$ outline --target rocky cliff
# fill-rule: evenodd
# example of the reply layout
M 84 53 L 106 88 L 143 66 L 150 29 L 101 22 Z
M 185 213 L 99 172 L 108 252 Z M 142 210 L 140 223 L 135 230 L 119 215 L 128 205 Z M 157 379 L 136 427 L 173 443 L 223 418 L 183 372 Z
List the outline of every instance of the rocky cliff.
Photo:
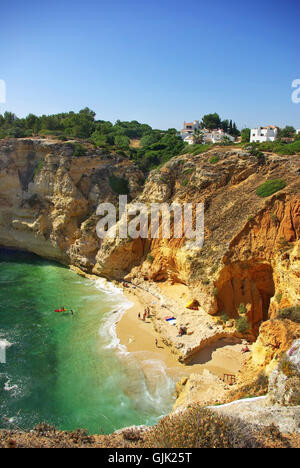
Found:
M 242 303 L 251 326 L 249 338 L 256 339 L 262 323 L 275 316 L 279 308 L 300 304 L 300 155 L 282 156 L 271 154 L 258 158 L 238 147 L 216 147 L 202 154 L 177 156 L 160 168 L 151 172 L 144 185 L 144 176 L 138 168 L 122 155 L 85 145 L 85 154 L 77 157 L 73 144 L 39 139 L 0 140 L 0 245 L 28 250 L 42 256 L 75 266 L 86 272 L 114 279 L 126 279 L 146 287 L 159 297 L 158 286 L 163 282 L 184 284 L 190 292 L 190 299 L 196 299 L 200 305 L 199 311 L 187 312 L 183 305 L 177 314 L 188 323 L 190 332 L 177 351 L 183 361 L 211 340 L 229 333 L 237 335 L 230 322 L 224 327 L 213 318 L 226 313 L 231 320 L 239 316 L 239 307 Z M 106 239 L 102 241 L 97 237 L 95 227 L 98 220 L 96 209 L 101 202 L 112 202 L 117 204 L 119 191 L 117 182 L 128 192 L 129 200 L 146 203 L 203 202 L 205 207 L 205 241 L 202 250 L 190 251 L 185 239 Z M 256 189 L 269 179 L 283 179 L 286 184 L 285 188 L 265 198 L 258 197 Z M 165 343 L 172 345 L 175 341 L 161 320 L 156 326 L 165 337 Z M 171 300 L 168 308 L 176 308 L 178 304 Z M 201 338 L 196 332 L 205 324 Z
M 285 157 L 271 154 L 258 158 L 238 149 L 229 149 L 221 147 L 196 156 L 187 155 L 174 158 L 159 170 L 153 171 L 147 180 L 143 191 L 136 200 L 146 203 L 157 202 L 188 202 L 205 204 L 205 243 L 200 251 L 192 252 L 186 247 L 185 239 L 155 239 L 146 242 L 136 241 L 105 241 L 103 248 L 98 252 L 95 272 L 116 278 L 127 273 L 127 278 L 152 283 L 167 281 L 186 284 L 205 312 L 212 315 L 225 313 L 231 318 L 237 318 L 239 305 L 244 303 L 252 328 L 252 332 L 257 336 L 260 324 L 277 313 L 277 309 L 299 303 L 300 250 L 299 242 L 300 234 L 300 156 Z M 287 184 L 285 189 L 265 198 L 260 198 L 256 193 L 257 188 L 269 179 L 283 179 Z M 139 251 L 140 263 L 136 268 L 136 256 L 127 253 Z M 124 256 L 120 269 L 116 260 L 123 252 Z
M 100 247 L 100 242 L 95 232 L 97 206 L 102 202 L 116 203 L 118 197 L 111 179 L 127 182 L 129 197 L 135 198 L 141 189 L 144 175 L 125 158 L 115 153 L 87 148 L 84 156 L 74 156 L 74 145 L 43 140 L 20 139 L 22 140 L 0 140 L 0 245 L 28 250 L 44 257 L 57 260 L 63 263 L 76 265 L 86 271 L 92 271 L 95 264 L 95 258 Z

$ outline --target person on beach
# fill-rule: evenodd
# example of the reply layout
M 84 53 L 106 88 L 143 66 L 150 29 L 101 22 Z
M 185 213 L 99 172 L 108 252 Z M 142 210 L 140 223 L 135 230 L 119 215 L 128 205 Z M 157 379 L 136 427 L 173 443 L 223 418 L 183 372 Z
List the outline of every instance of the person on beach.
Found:
M 185 326 L 181 326 L 179 330 L 179 335 L 177 336 L 182 336 L 187 334 L 187 330 Z
M 138 313 L 138 319 L 141 319 L 141 315 L 142 314 Z
M 158 339 L 155 339 L 155 343 L 157 349 L 158 347 Z
M 143 321 L 145 321 L 146 317 L 146 311 L 144 311 L 143 317 Z

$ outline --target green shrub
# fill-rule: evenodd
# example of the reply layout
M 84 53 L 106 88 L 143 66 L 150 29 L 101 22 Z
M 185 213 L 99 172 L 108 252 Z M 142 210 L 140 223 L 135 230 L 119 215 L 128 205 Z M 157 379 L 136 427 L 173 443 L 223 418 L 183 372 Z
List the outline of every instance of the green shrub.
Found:
M 213 290 L 213 293 L 214 297 L 218 297 L 218 288 L 215 287 Z
M 300 323 L 300 305 L 297 305 L 297 306 L 281 309 L 278 311 L 277 316 L 278 319 L 288 319 L 294 322 L 299 323 Z
M 188 184 L 188 179 L 185 179 L 182 183 L 183 186 L 187 186 Z
M 266 152 L 273 152 L 274 150 L 274 143 L 272 142 L 262 142 L 261 144 L 260 142 L 259 149 Z
M 269 180 L 267 181 L 263 184 L 256 190 L 256 194 L 260 197 L 267 197 L 286 187 L 286 183 L 284 180 L 280 179 L 272 179 L 274 180 Z
M 211 156 L 210 162 L 211 164 L 215 164 L 215 163 L 219 162 L 220 158 L 217 156 L 213 156 L 212 158 Z
M 130 140 L 127 136 L 121 135 L 116 135 L 114 139 L 114 144 L 118 147 L 123 149 L 127 149 L 128 148 L 130 144 Z
M 184 170 L 184 174 L 190 175 L 191 174 L 194 172 L 194 169 L 191 168 L 189 169 Z
M 220 318 L 222 321 L 222 323 L 225 323 L 229 321 L 229 316 L 225 313 L 223 313 L 220 317 Z
M 260 151 L 259 146 L 257 143 L 251 143 L 247 145 L 247 149 L 252 156 L 254 156 L 259 159 L 263 161 L 264 159 L 264 155 L 262 151 Z
M 246 314 L 247 310 L 245 304 L 241 303 L 238 308 L 239 314 L 243 314 L 242 315 Z
M 245 333 L 249 331 L 251 327 L 251 325 L 247 317 L 243 316 L 244 317 L 239 317 L 235 322 L 236 329 L 238 332 L 239 333 Z
M 150 253 L 147 255 L 147 259 L 149 263 L 153 263 L 154 259 L 154 258 Z
M 280 141 L 270 142 L 256 143 L 246 144 L 247 148 L 249 149 L 251 154 L 256 156 L 263 151 L 266 152 L 272 152 L 283 155 L 293 155 L 300 152 L 300 141 L 296 138 L 294 142 L 286 144 L 286 143 Z
M 74 156 L 79 157 L 84 156 L 86 152 L 85 148 L 80 144 L 76 143 L 74 145 Z
M 34 171 L 34 178 L 38 176 L 38 175 L 42 169 L 44 165 L 44 161 L 39 161 L 39 162 L 36 167 Z
M 86 152 L 85 148 L 79 143 L 75 142 L 74 143 L 68 142 L 67 141 L 66 146 L 72 148 L 74 157 L 75 156 L 78 157 L 84 156 Z
M 120 195 L 128 195 L 129 193 L 129 184 L 127 180 L 123 178 L 120 178 L 114 175 L 113 175 L 109 177 L 109 180 L 110 186 L 114 192 Z
M 283 295 L 284 294 L 280 293 L 276 295 L 276 300 L 279 305 L 282 299 Z

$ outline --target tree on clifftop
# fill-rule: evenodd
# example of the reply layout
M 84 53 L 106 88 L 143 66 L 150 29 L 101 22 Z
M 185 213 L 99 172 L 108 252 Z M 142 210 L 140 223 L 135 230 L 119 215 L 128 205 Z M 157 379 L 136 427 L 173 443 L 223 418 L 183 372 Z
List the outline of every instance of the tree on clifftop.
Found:
M 241 134 L 242 142 L 249 142 L 250 140 L 250 134 L 251 132 L 250 128 L 243 128 L 245 129 L 241 130 Z
M 213 113 L 211 114 L 207 114 L 203 116 L 201 124 L 203 128 L 206 128 L 210 130 L 216 129 L 221 127 L 221 121 L 220 117 L 217 113 Z

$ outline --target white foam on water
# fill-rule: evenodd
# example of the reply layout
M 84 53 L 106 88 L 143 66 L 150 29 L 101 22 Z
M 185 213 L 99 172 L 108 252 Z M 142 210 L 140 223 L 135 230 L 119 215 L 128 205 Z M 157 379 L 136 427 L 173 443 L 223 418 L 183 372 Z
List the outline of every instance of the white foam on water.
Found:
M 125 312 L 134 305 L 125 296 L 122 289 L 116 286 L 105 279 L 101 278 L 95 282 L 97 289 L 105 294 L 109 304 L 111 304 L 111 311 L 106 314 L 99 330 L 100 335 L 105 349 L 113 349 L 124 359 L 124 365 L 131 374 L 131 378 L 128 378 L 128 385 L 132 387 L 128 393 L 131 393 L 136 405 L 143 411 L 147 410 L 150 414 L 154 412 L 162 417 L 170 410 L 170 402 L 174 392 L 175 382 L 167 373 L 167 368 L 165 363 L 160 359 L 146 359 L 140 364 L 135 357 L 135 353 L 129 353 L 125 345 L 121 344 L 116 331 L 116 325 L 121 319 Z
M 121 344 L 116 331 L 116 325 L 121 319 L 125 312 L 133 306 L 133 303 L 128 300 L 124 295 L 122 289 L 116 286 L 101 277 L 95 283 L 98 290 L 106 294 L 109 303 L 111 303 L 111 307 L 113 311 L 106 314 L 99 330 L 99 334 L 106 343 L 104 347 L 106 349 L 115 349 L 123 354 L 128 353 L 126 346 L 122 345 Z
M 11 392 L 10 393 L 12 397 L 16 397 L 20 395 L 22 392 L 21 388 L 16 384 L 11 384 L 11 380 L 9 379 L 5 382 L 4 387 L 4 391 L 9 392 Z
M 147 383 L 149 397 L 153 405 L 158 410 L 161 408 L 166 407 L 166 402 L 170 402 L 170 395 L 173 395 L 174 391 L 175 382 L 167 373 L 167 366 L 162 360 L 158 359 L 150 359 L 142 361 L 142 365 L 144 370 L 146 383 Z
M 10 385 L 10 381 L 11 383 L 10 379 L 6 381 L 4 385 L 4 390 L 6 391 L 10 391 L 14 389 L 17 389 L 18 388 L 17 385 Z
M 6 349 L 13 345 L 14 344 L 5 339 L 0 339 L 0 346 L 2 349 Z

